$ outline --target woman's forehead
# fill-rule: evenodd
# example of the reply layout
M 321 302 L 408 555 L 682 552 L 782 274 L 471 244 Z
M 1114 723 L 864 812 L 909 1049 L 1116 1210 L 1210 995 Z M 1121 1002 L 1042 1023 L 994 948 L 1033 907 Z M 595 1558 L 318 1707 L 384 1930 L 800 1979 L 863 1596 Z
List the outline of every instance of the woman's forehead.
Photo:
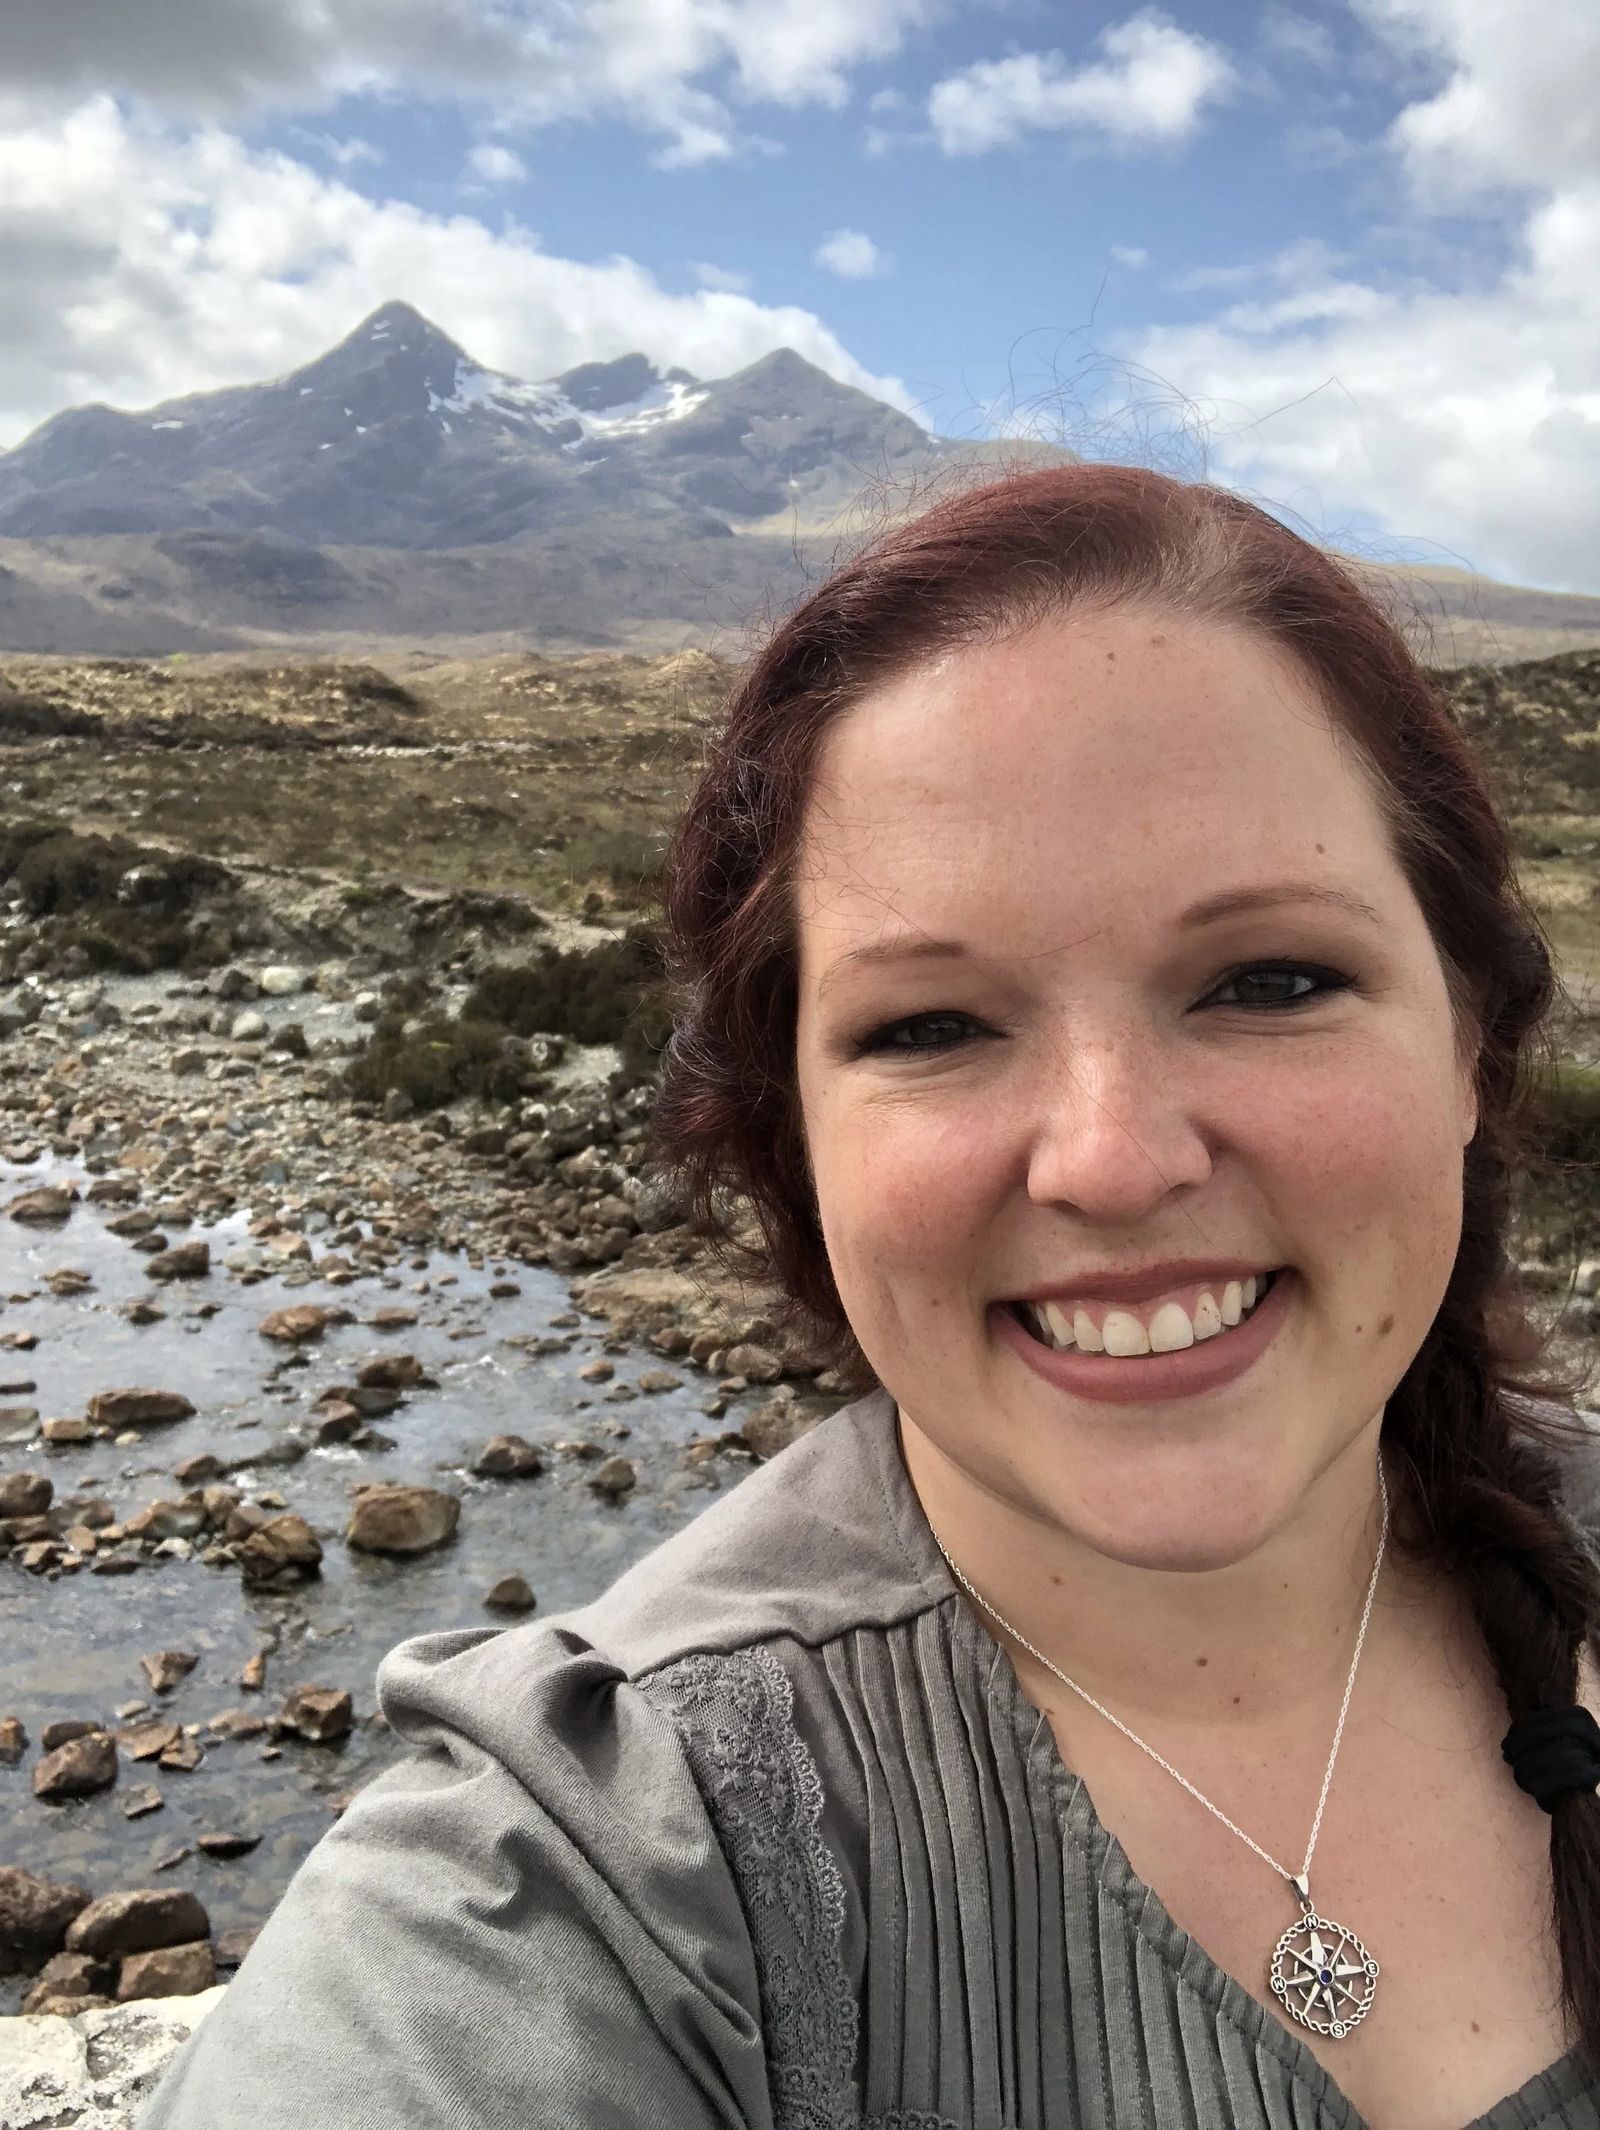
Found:
M 926 898 L 1033 875 L 1043 890 L 1069 876 L 1079 891 L 1097 878 L 1157 892 L 1182 870 L 1220 888 L 1240 873 L 1269 873 L 1312 862 L 1326 870 L 1368 867 L 1388 846 L 1382 813 L 1359 758 L 1301 672 L 1263 642 L 1235 630 L 1145 615 L 1109 614 L 958 652 L 874 691 L 838 721 L 821 750 L 806 816 L 798 879 L 838 909 L 916 885 Z

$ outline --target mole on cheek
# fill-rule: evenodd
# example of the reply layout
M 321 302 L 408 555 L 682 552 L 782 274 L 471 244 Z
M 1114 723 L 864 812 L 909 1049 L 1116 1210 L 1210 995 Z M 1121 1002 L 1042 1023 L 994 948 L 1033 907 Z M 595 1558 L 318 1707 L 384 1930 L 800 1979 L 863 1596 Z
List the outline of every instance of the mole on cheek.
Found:
M 1383 1318 L 1378 1327 L 1377 1335 L 1380 1339 L 1386 1337 L 1393 1331 L 1395 1319 L 1391 1313 Z

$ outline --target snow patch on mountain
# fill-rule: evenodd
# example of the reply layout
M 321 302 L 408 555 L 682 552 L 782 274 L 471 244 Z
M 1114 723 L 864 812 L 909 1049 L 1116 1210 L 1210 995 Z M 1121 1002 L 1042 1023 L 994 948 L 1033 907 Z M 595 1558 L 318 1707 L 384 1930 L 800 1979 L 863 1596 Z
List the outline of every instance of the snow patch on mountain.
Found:
M 565 448 L 573 449 L 592 439 L 639 436 L 689 415 L 709 397 L 708 388 L 684 377 L 656 377 L 641 395 L 596 412 L 578 408 L 555 383 L 522 383 L 463 359 L 457 361 L 450 392 L 442 395 L 428 387 L 428 412 L 446 422 L 446 416 L 486 411 L 504 419 L 521 420 L 546 430 L 571 429 Z

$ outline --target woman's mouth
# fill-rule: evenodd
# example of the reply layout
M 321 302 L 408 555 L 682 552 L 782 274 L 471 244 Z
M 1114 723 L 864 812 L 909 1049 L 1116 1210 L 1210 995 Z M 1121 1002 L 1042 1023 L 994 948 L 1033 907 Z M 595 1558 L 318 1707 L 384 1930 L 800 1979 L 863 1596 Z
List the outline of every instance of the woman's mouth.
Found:
M 1038 1377 L 1078 1397 L 1115 1404 L 1149 1404 L 1217 1389 L 1241 1376 L 1270 1345 L 1291 1311 L 1297 1280 L 1292 1268 L 1282 1267 L 1249 1280 L 1204 1284 L 1175 1290 L 1137 1309 L 1122 1305 L 1014 1302 L 995 1305 L 990 1312 L 1003 1339 Z
M 1025 1329 L 1045 1347 L 1126 1358 L 1182 1350 L 1224 1334 L 1249 1318 L 1271 1290 L 1277 1270 L 1257 1276 L 1190 1286 L 1139 1309 L 1094 1303 L 1014 1302 L 1010 1306 Z

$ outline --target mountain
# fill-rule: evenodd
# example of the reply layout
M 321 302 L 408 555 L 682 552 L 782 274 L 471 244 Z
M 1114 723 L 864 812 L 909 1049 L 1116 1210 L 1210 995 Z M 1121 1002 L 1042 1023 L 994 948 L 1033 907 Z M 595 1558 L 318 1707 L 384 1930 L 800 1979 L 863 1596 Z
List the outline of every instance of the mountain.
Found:
M 178 398 L 135 414 L 96 404 L 60 412 L 0 458 L 0 650 L 141 655 L 294 647 L 367 648 L 402 640 L 452 649 L 665 649 L 693 643 L 731 648 L 827 569 L 842 543 L 919 499 L 942 478 L 1062 459 L 1048 445 L 947 440 L 783 348 L 722 379 L 703 380 L 632 353 L 529 383 L 486 368 L 413 307 L 386 303 L 325 355 L 283 378 Z M 1522 591 L 1445 571 L 1383 572 L 1437 663 L 1526 657 L 1600 642 L 1600 600 Z
M 707 383 L 634 353 L 532 384 L 486 369 L 408 304 L 388 303 L 327 354 L 281 379 L 179 398 L 136 414 L 96 405 L 61 412 L 0 459 L 0 536 L 29 539 L 126 534 L 276 534 L 308 544 L 442 550 L 597 528 L 625 513 L 691 538 L 726 535 L 728 522 L 837 511 L 872 473 L 951 454 L 910 419 L 782 349 L 730 377 Z

